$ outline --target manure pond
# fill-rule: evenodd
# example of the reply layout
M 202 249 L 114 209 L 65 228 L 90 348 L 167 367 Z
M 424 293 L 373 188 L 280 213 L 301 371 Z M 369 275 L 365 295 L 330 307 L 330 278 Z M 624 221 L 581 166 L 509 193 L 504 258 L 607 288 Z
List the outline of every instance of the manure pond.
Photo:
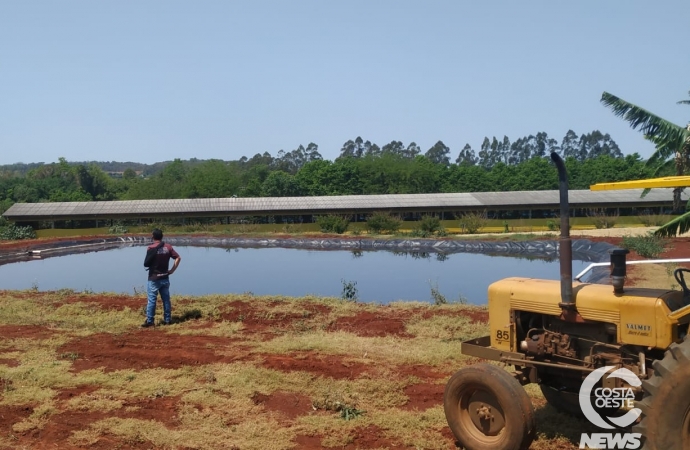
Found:
M 227 248 L 174 245 L 182 259 L 180 267 L 171 278 L 171 294 L 176 295 L 201 295 L 251 292 L 256 295 L 317 296 L 342 297 L 346 285 L 356 288 L 358 301 L 384 304 L 394 301 L 412 301 L 433 302 L 432 287 L 451 302 L 461 299 L 473 304 L 485 304 L 488 284 L 503 278 L 514 276 L 560 280 L 559 260 L 531 259 L 513 256 L 491 256 L 479 253 L 453 253 L 332 250 L 308 250 L 289 248 Z M 106 250 L 9 263 L 0 266 L 0 289 L 24 290 L 35 289 L 42 291 L 70 289 L 80 292 L 109 292 L 145 295 L 146 273 L 143 267 L 144 247 L 129 245 Z M 589 262 L 574 260 L 572 269 L 574 276 L 588 266 Z

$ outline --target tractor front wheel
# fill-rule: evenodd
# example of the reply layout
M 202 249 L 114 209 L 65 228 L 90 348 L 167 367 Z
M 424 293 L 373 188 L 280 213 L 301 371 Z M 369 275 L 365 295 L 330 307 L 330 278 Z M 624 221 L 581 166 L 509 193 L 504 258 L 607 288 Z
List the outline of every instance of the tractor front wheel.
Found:
M 458 443 L 467 450 L 523 450 L 528 449 L 535 436 L 536 431 L 533 406 L 528 396 L 518 381 L 501 368 L 488 364 L 477 364 L 457 371 L 447 383 L 444 394 L 444 409 L 447 421 Z
M 686 339 L 681 343 L 671 345 L 666 352 L 663 359 L 654 361 L 653 365 L 654 373 L 648 380 L 643 381 L 642 385 L 644 392 L 643 399 L 635 405 L 642 411 L 642 418 L 638 425 L 633 426 L 633 432 L 642 434 L 644 450 L 690 449 L 690 340 Z

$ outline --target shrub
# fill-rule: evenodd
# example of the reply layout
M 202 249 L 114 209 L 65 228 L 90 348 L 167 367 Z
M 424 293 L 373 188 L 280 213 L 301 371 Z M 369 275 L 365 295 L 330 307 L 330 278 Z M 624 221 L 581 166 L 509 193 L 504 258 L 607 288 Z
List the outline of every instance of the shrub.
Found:
M 652 232 L 650 232 L 645 235 L 639 236 L 624 236 L 622 242 L 622 246 L 627 249 L 635 251 L 641 256 L 647 258 L 657 258 L 665 249 L 666 241 L 656 235 Z
M 415 227 L 407 235 L 411 237 L 417 237 L 426 238 L 428 237 L 432 234 L 420 228 Z
M 663 225 L 667 223 L 671 220 L 671 216 L 662 214 L 644 214 L 638 216 L 638 218 L 642 224 L 648 227 L 653 226 L 659 226 Z
M 32 239 L 36 239 L 36 234 L 31 226 L 18 226 L 13 224 L 0 229 L 0 240 L 11 240 Z
M 367 218 L 366 226 L 370 233 L 377 234 L 382 234 L 387 233 L 392 234 L 398 231 L 402 225 L 402 221 L 389 213 L 377 212 Z
M 346 281 L 343 279 L 341 280 L 343 287 L 341 297 L 343 300 L 356 302 L 358 299 L 358 290 L 356 286 L 358 282 L 354 281 Z
M 433 234 L 442 228 L 440 221 L 437 217 L 429 216 L 424 215 L 419 224 L 419 228 L 423 231 L 430 233 L 428 234 Z
M 444 305 L 448 303 L 447 299 L 446 298 L 440 291 L 438 285 L 438 283 L 432 284 L 430 280 L 429 283 L 431 291 L 431 297 L 434 303 L 434 305 Z
M 119 224 L 114 224 L 113 226 L 109 227 L 108 232 L 110 234 L 124 234 L 128 233 L 128 229 L 122 224 L 117 223 Z
M 597 229 L 607 228 L 611 228 L 616 224 L 618 217 L 618 213 L 607 214 L 606 210 L 602 209 L 590 209 L 587 214 L 590 218 Z
M 348 228 L 350 221 L 350 217 L 346 216 L 330 215 L 325 216 L 320 216 L 316 218 L 316 222 L 317 222 L 322 232 L 330 232 L 340 234 L 344 233 Z
M 209 224 L 205 224 L 200 222 L 194 222 L 186 224 L 182 227 L 183 231 L 187 233 L 200 232 L 208 232 L 213 231 L 213 225 Z
M 560 221 L 559 221 L 551 219 L 547 221 L 547 224 L 546 224 L 549 231 L 555 231 L 560 230 Z
M 470 234 L 474 234 L 486 225 L 488 221 L 486 210 L 481 212 L 471 212 L 463 214 L 460 220 L 460 226 L 463 231 Z

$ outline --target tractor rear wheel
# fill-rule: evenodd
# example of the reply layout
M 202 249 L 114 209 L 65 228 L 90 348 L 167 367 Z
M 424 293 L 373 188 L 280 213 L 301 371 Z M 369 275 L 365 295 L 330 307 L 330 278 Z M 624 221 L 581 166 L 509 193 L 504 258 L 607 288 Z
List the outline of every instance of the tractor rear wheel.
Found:
M 488 364 L 476 364 L 457 371 L 447 383 L 444 394 L 444 409 L 447 421 L 458 443 L 467 450 L 521 450 L 528 449 L 535 436 L 536 431 L 533 406 L 527 394 L 517 380 L 501 368 Z
M 635 405 L 642 411 L 642 418 L 638 425 L 633 426 L 633 432 L 642 434 L 643 450 L 690 449 L 690 340 L 686 339 L 681 343 L 671 345 L 666 352 L 663 359 L 654 361 L 653 365 L 654 375 L 643 381 L 642 385 L 644 392 L 643 399 Z

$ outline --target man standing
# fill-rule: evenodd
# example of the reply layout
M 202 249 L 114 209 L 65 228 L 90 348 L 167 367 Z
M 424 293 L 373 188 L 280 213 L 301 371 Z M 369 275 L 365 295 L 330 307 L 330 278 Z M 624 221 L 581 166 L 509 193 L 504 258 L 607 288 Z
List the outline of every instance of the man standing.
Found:
M 147 287 L 148 302 L 146 312 L 147 318 L 141 327 L 149 327 L 154 325 L 154 321 L 157 297 L 159 292 L 163 305 L 163 325 L 169 325 L 172 319 L 171 312 L 171 306 L 169 288 L 170 284 L 169 279 L 169 275 L 173 274 L 179 265 L 181 260 L 180 255 L 175 251 L 171 245 L 162 242 L 163 234 L 160 229 L 154 229 L 152 233 L 153 243 L 148 246 L 147 251 L 152 250 L 156 250 L 155 258 L 148 269 L 149 273 Z M 173 268 L 169 269 L 169 262 L 171 258 L 174 260 Z

